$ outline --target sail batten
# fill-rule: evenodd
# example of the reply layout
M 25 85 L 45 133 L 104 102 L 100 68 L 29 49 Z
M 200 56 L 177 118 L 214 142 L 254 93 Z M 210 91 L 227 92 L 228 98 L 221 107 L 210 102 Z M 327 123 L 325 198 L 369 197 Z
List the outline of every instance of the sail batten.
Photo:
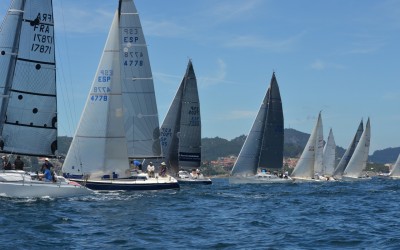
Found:
M 52 156 L 56 154 L 57 146 L 57 108 L 56 85 L 56 71 L 54 29 L 52 0 L 43 0 L 38 4 L 34 4 L 30 1 L 16 1 L 12 2 L 10 9 L 0 29 L 0 94 L 9 98 L 2 98 L 0 109 L 0 139 L 4 144 L 3 151 L 26 155 L 43 155 Z

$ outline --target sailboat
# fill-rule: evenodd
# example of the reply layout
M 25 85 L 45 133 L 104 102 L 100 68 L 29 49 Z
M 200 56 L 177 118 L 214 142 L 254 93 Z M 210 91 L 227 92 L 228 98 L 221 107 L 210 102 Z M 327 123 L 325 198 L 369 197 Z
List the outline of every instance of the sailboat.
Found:
M 63 172 L 66 177 L 81 183 L 94 190 L 155 190 L 180 188 L 177 180 L 170 176 L 156 175 L 153 179 L 146 173 L 134 171 L 130 168 L 130 158 L 161 157 L 160 133 L 154 87 L 146 43 L 137 11 L 132 0 L 119 0 L 118 8 L 114 17 L 100 63 L 77 128 L 63 166 Z
M 0 114 L 0 149 L 2 154 L 10 154 L 9 157 L 15 154 L 31 156 L 55 157 L 57 148 L 57 114 L 56 73 L 53 10 L 51 0 L 30 1 L 26 0 L 13 0 L 2 24 L 0 32 L 0 89 L 1 93 Z M 54 197 L 65 197 L 91 194 L 92 191 L 76 183 L 59 176 L 56 182 L 46 182 L 35 179 L 33 174 L 20 170 L 0 170 L 0 195 L 11 197 L 23 197 L 30 198 L 47 196 Z
M 282 171 L 283 159 L 284 123 L 281 97 L 277 81 L 274 73 L 273 73 L 270 84 L 253 124 L 236 161 L 230 175 L 229 182 L 234 184 L 247 183 L 260 183 L 283 182 L 290 182 L 291 180 L 287 173 L 278 173 L 278 171 Z M 275 170 L 275 173 L 271 173 L 270 170 Z M 261 169 L 260 173 L 257 169 Z
M 291 175 L 292 179 L 302 181 L 310 181 L 315 180 L 315 173 L 319 173 L 322 172 L 323 154 L 323 126 L 322 124 L 321 111 L 318 116 L 317 121 L 310 136 L 306 145 Z
M 332 129 L 330 129 L 330 130 L 327 141 L 324 147 L 323 152 L 323 162 L 322 164 L 323 168 L 321 173 L 322 174 L 318 176 L 318 179 L 323 180 L 334 180 L 333 175 L 334 169 L 336 165 L 336 144 L 334 138 Z
M 171 173 L 174 175 L 180 184 L 212 184 L 211 179 L 205 177 L 199 170 L 201 163 L 201 129 L 200 106 L 196 77 L 191 60 L 189 60 L 186 72 L 169 109 L 161 127 L 161 145 L 165 161 L 169 164 Z
M 363 171 L 365 170 L 368 158 L 370 143 L 371 130 L 370 125 L 370 119 L 368 118 L 365 129 L 362 134 L 359 141 L 349 162 L 343 174 L 342 179 L 346 180 L 365 179 L 371 179 L 366 175 L 362 175 Z
M 361 120 L 355 135 L 349 146 L 342 157 L 335 169 L 333 173 L 333 177 L 336 179 L 341 179 L 345 169 L 347 166 L 350 160 L 359 141 L 364 130 L 363 125 L 363 120 Z
M 400 177 L 400 154 L 399 154 L 395 163 L 393 166 L 393 167 L 388 176 L 391 178 L 395 179 L 399 179 Z

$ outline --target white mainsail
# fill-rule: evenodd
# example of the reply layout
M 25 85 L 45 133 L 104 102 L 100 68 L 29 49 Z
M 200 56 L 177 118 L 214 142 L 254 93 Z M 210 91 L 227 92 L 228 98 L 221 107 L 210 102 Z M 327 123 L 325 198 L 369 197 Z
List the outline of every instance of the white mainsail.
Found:
M 399 154 L 397 159 L 390 173 L 389 174 L 390 177 L 396 178 L 400 178 L 400 154 Z
M 332 176 L 336 165 L 336 144 L 334 138 L 332 129 L 330 129 L 329 135 L 323 151 L 323 169 L 322 174 L 328 176 Z
M 300 157 L 298 162 L 291 175 L 292 178 L 305 179 L 314 179 L 315 168 L 320 168 L 320 164 L 322 170 L 322 155 L 323 143 L 323 139 L 321 140 L 322 134 L 323 136 L 322 129 L 322 123 L 321 112 L 320 112 L 316 123 L 311 134 L 307 143 Z
M 368 158 L 370 143 L 371 130 L 370 125 L 370 119 L 368 118 L 366 125 L 366 127 L 361 137 L 347 166 L 344 172 L 343 176 L 347 177 L 356 178 L 362 177 L 362 172 L 366 167 L 366 165 Z
M 1 27 L 0 36 L 0 151 L 7 153 L 41 156 L 55 156 L 57 148 L 57 115 L 56 82 L 54 27 L 52 0 L 13 0 Z
M 147 47 L 138 12 L 135 7 L 132 0 L 120 0 L 119 12 L 120 11 L 119 21 L 121 64 L 121 81 L 122 89 L 124 118 L 128 151 L 129 158 L 152 158 L 161 156 L 160 135 L 160 131 L 156 100 L 153 79 Z
M 89 174 L 93 177 L 99 177 L 105 174 L 110 174 L 113 172 L 121 176 L 125 176 L 125 172 L 129 167 L 127 145 L 124 126 L 124 113 L 122 100 L 121 77 L 121 67 L 119 25 L 119 16 L 117 11 L 114 17 L 105 47 L 93 82 L 76 132 L 63 165 L 63 173 L 71 175 L 76 175 Z
M 189 60 L 185 75 L 178 89 L 174 99 L 161 126 L 161 144 L 165 161 L 169 163 L 170 167 L 174 173 L 178 172 L 180 168 L 188 170 L 188 169 L 199 168 L 201 161 L 201 130 L 200 107 L 196 76 L 195 75 L 192 62 Z

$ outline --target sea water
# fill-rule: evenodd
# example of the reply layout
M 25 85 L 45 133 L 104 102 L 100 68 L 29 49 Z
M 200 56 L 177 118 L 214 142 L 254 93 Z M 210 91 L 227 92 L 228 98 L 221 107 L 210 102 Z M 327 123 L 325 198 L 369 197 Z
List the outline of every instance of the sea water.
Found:
M 400 181 L 381 179 L 373 179 L 369 181 L 345 182 L 326 182 L 278 184 L 252 184 L 230 185 L 228 179 L 213 179 L 213 185 L 197 186 L 182 186 L 180 190 L 133 192 L 100 192 L 87 197 L 60 199 L 43 198 L 39 199 L 20 199 L 0 198 L 0 249 L 400 249 Z

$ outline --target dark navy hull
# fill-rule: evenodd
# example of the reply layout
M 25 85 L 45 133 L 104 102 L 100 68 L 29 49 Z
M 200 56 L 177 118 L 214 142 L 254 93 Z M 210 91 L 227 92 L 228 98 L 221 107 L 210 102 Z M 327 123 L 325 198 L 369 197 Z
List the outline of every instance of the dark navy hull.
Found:
M 165 183 L 139 183 L 141 184 L 135 183 L 120 183 L 113 181 L 108 182 L 100 181 L 91 181 L 77 180 L 73 180 L 85 186 L 90 189 L 95 190 L 105 191 L 122 190 L 132 191 L 149 190 L 154 190 L 175 189 L 179 189 L 180 187 L 178 183 L 179 182 Z
M 182 185 L 211 185 L 212 183 L 213 182 L 209 179 L 199 180 L 195 180 L 191 179 L 193 180 L 181 179 L 177 179 L 178 183 Z

